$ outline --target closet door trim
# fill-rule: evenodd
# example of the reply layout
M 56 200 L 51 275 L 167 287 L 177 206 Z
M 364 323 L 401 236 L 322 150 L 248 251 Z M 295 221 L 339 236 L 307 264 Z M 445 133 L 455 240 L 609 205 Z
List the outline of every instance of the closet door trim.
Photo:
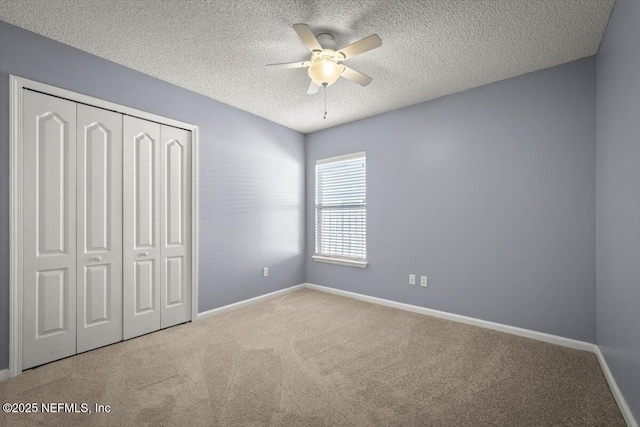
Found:
M 23 268 L 23 196 L 22 192 L 23 180 L 22 168 L 23 160 L 23 98 L 24 90 L 29 90 L 87 105 L 190 131 L 192 140 L 191 159 L 191 249 L 191 321 L 197 321 L 198 305 L 198 127 L 191 124 L 175 120 L 78 93 L 10 74 L 10 289 L 9 376 L 14 377 L 22 373 L 22 354 Z

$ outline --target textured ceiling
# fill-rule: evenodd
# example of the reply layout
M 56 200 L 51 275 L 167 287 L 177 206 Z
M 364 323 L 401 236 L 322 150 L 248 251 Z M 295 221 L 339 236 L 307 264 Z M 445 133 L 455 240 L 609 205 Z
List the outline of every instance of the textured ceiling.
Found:
M 239 108 L 305 133 L 333 126 L 595 54 L 615 0 L 462 0 L 290 1 L 284 0 L 200 1 L 178 0 L 54 0 L 0 0 L 0 19 Z M 275 70 L 265 68 L 264 64 L 306 60 L 310 55 L 290 25 L 301 22 L 309 24 L 314 33 L 331 32 L 340 48 L 375 32 L 383 39 L 382 47 L 344 62 L 349 66 L 374 78 L 367 88 L 342 79 L 328 89 L 328 118 L 323 120 L 323 94 L 306 95 L 310 80 L 305 69 Z

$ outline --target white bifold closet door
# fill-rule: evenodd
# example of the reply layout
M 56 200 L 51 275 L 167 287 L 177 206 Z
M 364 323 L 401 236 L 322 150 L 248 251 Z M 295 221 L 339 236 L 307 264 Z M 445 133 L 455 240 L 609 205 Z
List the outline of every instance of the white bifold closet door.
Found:
M 153 122 L 31 91 L 24 89 L 22 115 L 23 153 L 23 245 L 22 370 L 191 320 L 191 132 Z
M 191 319 L 191 263 L 189 250 L 191 227 L 190 161 L 191 132 L 136 118 L 124 116 L 124 160 L 123 164 L 124 188 L 123 224 L 124 240 L 124 340 L 187 321 Z
M 122 162 L 122 125 L 123 115 L 78 103 L 77 110 L 77 298 L 77 352 L 82 352 L 123 340 L 122 339 Z
M 71 355 L 76 354 L 76 103 L 25 90 L 23 98 L 23 225 L 23 334 L 22 370 Z
M 161 329 L 191 320 L 191 258 L 190 254 L 191 240 L 191 132 L 184 130 L 162 125 L 161 130 L 161 163 L 163 168 L 161 206 L 162 214 L 161 244 L 162 242 L 161 261 Z
M 124 340 L 160 329 L 160 168 L 160 124 L 126 116 L 124 120 L 123 168 L 124 184 L 123 220 L 124 264 L 123 273 L 124 297 L 123 302 L 124 318 Z

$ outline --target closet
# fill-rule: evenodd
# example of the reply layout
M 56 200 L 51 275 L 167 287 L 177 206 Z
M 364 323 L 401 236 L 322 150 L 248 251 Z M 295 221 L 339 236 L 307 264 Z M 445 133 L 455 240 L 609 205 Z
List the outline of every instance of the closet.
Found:
M 22 99 L 22 248 L 22 369 L 28 368 L 191 320 L 191 152 L 192 136 L 191 131 L 24 89 Z

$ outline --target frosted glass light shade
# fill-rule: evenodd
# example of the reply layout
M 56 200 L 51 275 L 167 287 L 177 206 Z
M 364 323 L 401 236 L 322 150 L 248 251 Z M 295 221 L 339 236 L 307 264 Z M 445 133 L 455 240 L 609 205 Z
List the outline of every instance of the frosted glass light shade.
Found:
M 344 69 L 344 66 L 340 65 L 329 59 L 320 59 L 312 64 L 308 69 L 308 73 L 313 82 L 320 86 L 326 84 L 328 86 L 332 84 L 337 80 Z

